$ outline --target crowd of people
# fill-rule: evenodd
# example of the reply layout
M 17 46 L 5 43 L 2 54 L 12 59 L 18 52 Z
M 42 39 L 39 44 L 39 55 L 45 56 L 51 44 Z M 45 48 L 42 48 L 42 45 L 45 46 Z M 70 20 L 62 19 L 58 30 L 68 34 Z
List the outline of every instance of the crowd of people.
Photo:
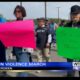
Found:
M 65 21 L 63 19 L 60 24 L 55 23 L 54 20 L 50 19 L 52 20 L 47 20 L 44 18 L 38 18 L 37 21 L 38 22 L 37 26 L 35 30 L 36 44 L 36 49 L 35 51 L 37 52 L 37 62 L 43 62 L 45 59 L 45 62 L 51 62 L 51 53 L 50 55 L 51 46 L 56 47 L 56 30 L 59 26 L 70 27 L 78 27 L 79 29 L 80 25 L 80 6 L 76 5 L 75 5 L 71 7 L 70 18 L 70 22 L 69 22 L 65 24 L 64 25 Z M 13 51 L 12 52 L 14 56 L 15 54 L 17 62 L 31 62 L 33 61 L 32 56 L 31 54 L 34 53 L 34 50 L 29 48 L 28 49 L 27 47 L 25 52 L 25 48 L 19 47 L 13 47 Z M 16 7 L 13 13 L 14 13 L 14 15 L 16 18 L 15 22 L 16 21 L 23 20 L 24 18 L 25 16 L 26 18 L 26 11 L 24 7 L 19 5 L 17 6 Z M 0 62 L 6 62 L 6 49 L 2 42 L 0 40 L 0 54 L 1 52 L 0 57 Z M 27 72 L 22 72 L 17 74 L 19 75 L 17 76 L 22 77 L 26 77 L 28 76 Z M 74 76 L 75 71 L 73 71 L 69 72 L 71 71 L 67 72 L 67 76 L 71 77 Z M 67 62 L 72 62 L 75 60 L 67 59 Z M 37 72 L 42 72 L 39 70 L 37 70 Z M 80 73 L 79 71 L 79 75 L 80 77 Z

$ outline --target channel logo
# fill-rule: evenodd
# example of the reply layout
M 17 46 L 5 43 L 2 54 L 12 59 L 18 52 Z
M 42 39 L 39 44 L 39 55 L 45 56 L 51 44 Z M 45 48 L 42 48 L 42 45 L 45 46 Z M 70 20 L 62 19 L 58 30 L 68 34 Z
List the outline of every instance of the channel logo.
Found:
M 76 70 L 80 71 L 80 62 L 74 62 L 72 63 L 73 67 L 73 70 Z

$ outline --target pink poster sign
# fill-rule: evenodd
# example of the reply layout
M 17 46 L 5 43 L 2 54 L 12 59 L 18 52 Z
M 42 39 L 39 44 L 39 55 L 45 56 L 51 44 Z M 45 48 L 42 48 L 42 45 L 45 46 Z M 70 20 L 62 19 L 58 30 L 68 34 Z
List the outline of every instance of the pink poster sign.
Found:
M 34 30 L 34 21 L 32 20 L 25 20 L 21 21 L 16 21 L 12 22 L 0 23 L 0 39 L 6 47 L 14 47 L 12 46 L 17 47 L 24 47 L 28 48 L 26 47 L 32 48 L 36 48 L 36 44 Z

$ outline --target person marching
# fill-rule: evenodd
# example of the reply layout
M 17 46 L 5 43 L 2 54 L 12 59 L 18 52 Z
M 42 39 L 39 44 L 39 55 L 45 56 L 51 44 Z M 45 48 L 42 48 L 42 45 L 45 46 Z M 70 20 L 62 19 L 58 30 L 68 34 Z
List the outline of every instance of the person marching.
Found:
M 63 26 L 65 27 L 69 27 L 80 28 L 80 6 L 76 5 L 75 5 L 71 7 L 70 16 L 70 22 L 69 22 Z M 69 70 L 67 73 L 67 77 L 74 77 L 75 75 L 75 71 L 74 70 L 70 72 Z M 73 62 L 75 60 L 71 59 L 67 59 L 67 62 Z M 80 76 L 80 70 L 79 72 L 79 78 Z
M 38 27 L 36 29 L 36 39 L 37 53 L 37 61 L 39 62 L 43 62 L 43 59 L 47 61 L 45 62 L 50 62 L 51 60 L 50 55 L 49 51 L 50 53 L 49 49 L 52 37 L 51 38 L 51 34 L 47 27 L 46 25 L 45 27 L 45 19 L 44 18 L 40 18 L 39 20 L 38 18 Z M 41 71 L 36 71 L 39 72 Z
M 13 52 L 12 50 L 13 53 L 16 57 L 17 62 L 32 62 L 31 54 L 29 53 L 34 52 L 30 49 L 32 48 L 27 48 L 17 47 L 13 47 Z M 24 7 L 19 5 L 18 4 L 14 10 L 14 14 L 16 18 L 16 21 L 22 21 L 25 16 L 26 18 L 26 12 Z M 20 77 L 27 77 L 28 76 L 27 72 L 22 72 L 17 75 Z
M 49 26 L 48 24 L 49 28 L 52 38 L 52 42 L 50 43 L 54 46 L 52 47 L 56 47 L 56 32 L 55 31 L 58 27 L 58 26 L 54 21 L 52 18 L 49 22 Z

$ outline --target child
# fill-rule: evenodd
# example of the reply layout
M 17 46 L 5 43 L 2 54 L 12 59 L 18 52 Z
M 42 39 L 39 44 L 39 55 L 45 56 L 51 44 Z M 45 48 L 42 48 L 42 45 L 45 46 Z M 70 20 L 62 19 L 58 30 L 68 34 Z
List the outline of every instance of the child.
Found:
M 51 41 L 51 35 L 47 27 L 46 25 L 45 27 L 45 19 L 44 18 L 40 18 L 39 20 L 38 18 L 38 28 L 36 30 L 36 39 L 37 53 L 37 61 L 39 62 L 43 62 L 43 58 L 47 61 L 45 62 L 50 62 L 51 61 L 49 51 L 49 49 Z M 41 71 L 36 71 L 39 72 Z

